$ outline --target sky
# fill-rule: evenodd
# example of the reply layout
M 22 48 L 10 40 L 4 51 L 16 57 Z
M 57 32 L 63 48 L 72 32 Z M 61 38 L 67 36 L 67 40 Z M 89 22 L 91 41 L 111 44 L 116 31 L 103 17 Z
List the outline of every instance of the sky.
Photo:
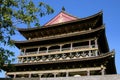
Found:
M 52 15 L 48 15 L 40 19 L 40 24 L 42 25 L 49 21 L 50 20 L 60 12 L 63 6 L 65 7 L 67 13 L 68 13 L 79 18 L 82 18 L 90 16 L 95 14 L 102 10 L 103 12 L 103 23 L 105 24 L 106 30 L 106 34 L 110 50 L 113 51 L 111 50 L 115 49 L 115 63 L 118 75 L 119 73 L 120 75 L 120 36 L 119 38 L 120 32 L 120 7 L 119 9 L 120 5 L 120 0 L 38 0 L 34 0 L 36 4 L 39 1 L 45 2 L 46 3 L 50 5 L 55 11 Z M 24 40 L 23 36 L 22 36 L 18 33 L 12 38 L 15 40 Z M 11 49 L 14 51 L 15 51 L 15 58 L 16 56 L 16 59 L 19 54 L 19 49 L 18 49 L 15 47 Z M 0 75 L 0 77 L 4 77 L 5 76 L 4 73 L 6 72 L 1 72 Z M 18 25 L 18 27 L 22 27 L 20 26 Z

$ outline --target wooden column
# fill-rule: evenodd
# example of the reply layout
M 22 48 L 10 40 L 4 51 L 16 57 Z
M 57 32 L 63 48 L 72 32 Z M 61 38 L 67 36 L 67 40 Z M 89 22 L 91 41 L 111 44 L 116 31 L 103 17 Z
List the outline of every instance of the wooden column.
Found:
M 66 77 L 70 76 L 69 75 L 69 72 L 66 72 Z
M 52 73 L 54 74 L 54 78 L 57 77 L 57 75 L 56 77 L 57 73 Z
M 87 76 L 90 76 L 90 70 L 87 71 Z
M 89 48 L 91 48 L 91 40 L 89 40 Z
M 96 49 L 95 54 L 97 57 L 98 55 L 98 51 Z
M 49 48 L 51 46 L 47 46 L 46 54 L 47 52 L 48 54 Z
M 40 79 L 42 76 L 42 74 L 38 74 L 39 76 Z
M 60 53 L 62 50 L 62 46 L 64 45 L 60 45 Z
M 89 51 L 89 57 L 91 57 L 91 51 Z
M 71 43 L 70 50 L 74 49 L 73 48 L 73 43 Z
M 29 75 L 29 78 L 31 78 L 31 72 Z
M 26 61 L 28 62 L 28 57 L 26 57 Z
M 24 55 L 26 55 L 26 49 L 24 49 Z
M 95 48 L 98 48 L 97 38 L 96 40 L 95 38 Z
M 40 47 L 38 47 L 37 54 L 39 54 Z
M 89 40 L 89 48 L 93 47 L 91 45 L 91 40 Z M 91 57 L 91 51 L 89 51 L 89 57 Z
M 22 56 L 21 60 L 22 58 L 21 62 L 23 63 L 23 59 L 24 59 Z
M 102 69 L 102 75 L 105 75 L 105 71 L 106 70 Z
M 101 75 L 104 75 L 105 73 L 105 69 L 103 65 L 101 65 Z
M 13 78 L 16 78 L 16 74 L 15 73 Z

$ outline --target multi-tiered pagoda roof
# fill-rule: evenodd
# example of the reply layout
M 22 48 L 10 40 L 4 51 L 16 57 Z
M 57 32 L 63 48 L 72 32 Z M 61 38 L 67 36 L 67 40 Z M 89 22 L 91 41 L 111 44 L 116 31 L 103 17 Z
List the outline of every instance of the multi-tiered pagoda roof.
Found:
M 65 74 L 73 76 L 74 74 L 85 75 L 86 73 L 86 68 L 87 70 L 87 74 L 90 75 L 89 71 L 91 71 L 91 74 L 100 74 L 98 73 L 107 74 L 112 74 L 116 73 L 116 71 L 114 61 L 114 51 L 110 51 L 109 48 L 105 33 L 105 26 L 103 23 L 103 12 L 101 11 L 91 16 L 84 18 L 78 18 L 73 16 L 69 14 L 64 11 L 61 11 L 60 13 L 44 25 L 40 27 L 30 28 L 18 28 L 18 31 L 27 39 L 23 41 L 14 41 L 15 45 L 20 49 L 23 54 L 20 54 L 20 56 L 18 56 L 20 63 L 16 64 L 13 64 L 16 69 L 15 73 L 14 73 L 9 69 L 5 69 L 8 71 L 8 75 L 16 77 L 15 75 L 22 76 L 21 74 L 28 74 L 29 70 L 30 70 L 34 77 L 34 74 L 41 74 L 45 77 L 44 73 L 49 74 L 47 72 L 61 73 L 64 75 L 65 71 L 70 72 Z M 79 73 L 75 70 L 82 71 L 84 72 L 80 73 Z M 45 70 L 45 72 L 41 72 L 41 70 Z M 60 73 L 59 75 L 55 74 L 55 76 L 60 76 Z M 24 70 L 21 69 L 24 67 Z M 65 66 L 60 66 L 63 65 Z M 25 71 L 27 72 L 22 72 Z

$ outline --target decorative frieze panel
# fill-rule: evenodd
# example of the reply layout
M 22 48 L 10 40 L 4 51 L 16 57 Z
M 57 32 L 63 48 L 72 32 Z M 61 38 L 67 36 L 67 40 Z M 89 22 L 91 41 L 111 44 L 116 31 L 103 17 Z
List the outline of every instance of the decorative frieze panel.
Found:
M 25 57 L 19 58 L 19 62 L 24 63 L 38 62 L 51 61 L 63 60 L 74 59 L 80 59 L 85 58 L 94 57 L 98 56 L 98 50 L 90 50 L 92 51 L 87 51 L 73 52 L 67 53 L 57 54 L 47 55 L 37 56 L 29 57 Z

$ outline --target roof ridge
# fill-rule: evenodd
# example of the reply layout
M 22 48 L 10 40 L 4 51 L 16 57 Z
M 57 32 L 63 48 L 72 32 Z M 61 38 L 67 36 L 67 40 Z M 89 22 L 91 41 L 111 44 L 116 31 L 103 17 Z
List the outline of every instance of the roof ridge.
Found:
M 70 14 L 65 11 L 60 11 L 72 17 L 79 19 L 79 18 Z
M 43 25 L 44 27 L 48 25 L 46 24 L 50 24 L 48 23 L 55 19 L 58 15 L 62 13 L 67 15 L 76 19 L 80 19 L 79 18 L 72 15 L 62 10 L 63 11 L 61 11 L 55 16 Z

